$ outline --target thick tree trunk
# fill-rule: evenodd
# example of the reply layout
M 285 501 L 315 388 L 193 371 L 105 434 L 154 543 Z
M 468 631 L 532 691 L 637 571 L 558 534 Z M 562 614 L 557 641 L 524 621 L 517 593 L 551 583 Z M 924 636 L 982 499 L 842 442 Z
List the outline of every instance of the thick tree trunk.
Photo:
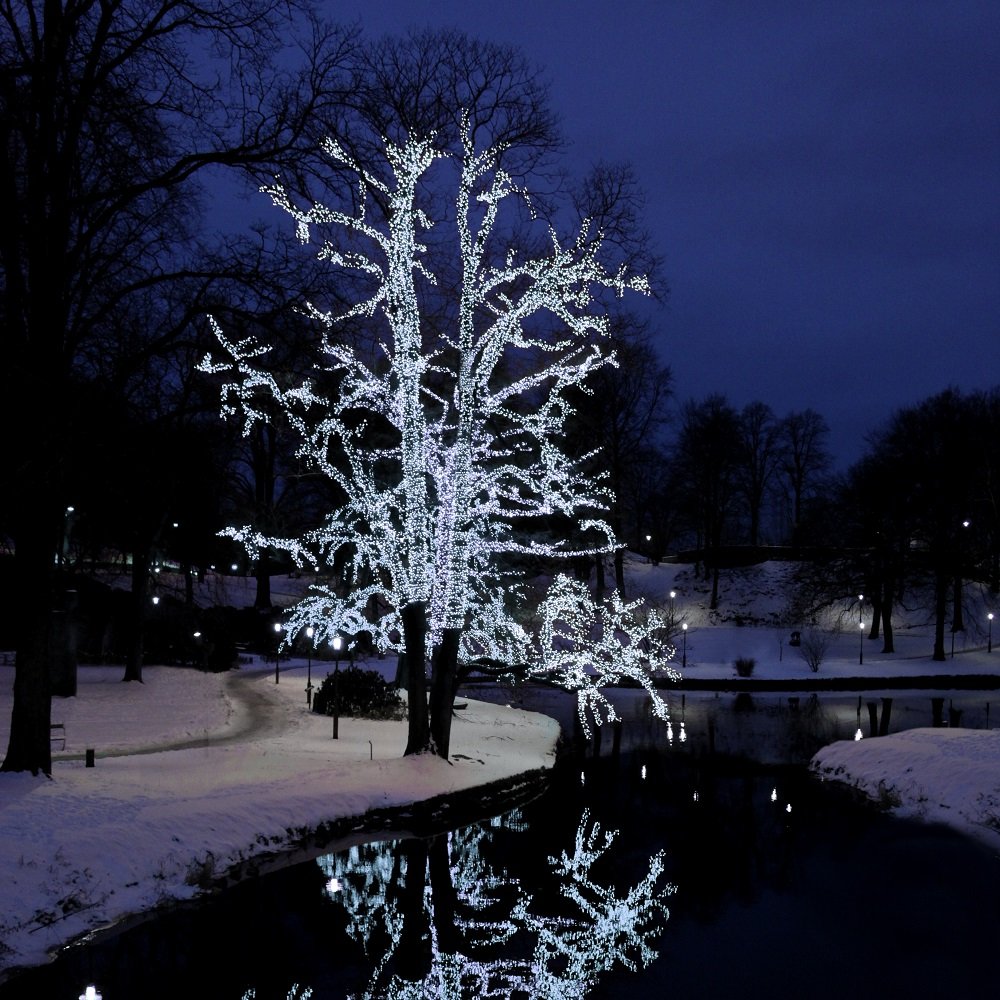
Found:
M 425 646 L 427 626 L 425 602 L 410 602 L 401 611 L 404 636 L 408 686 L 408 739 L 404 755 L 416 754 L 431 749 L 428 715 L 427 690 L 425 668 Z
M 935 576 L 935 624 L 934 645 L 932 657 L 933 661 L 942 662 L 946 660 L 944 635 L 945 629 L 945 620 L 947 607 L 948 577 L 946 572 L 942 569 L 937 569 Z
M 271 578 L 271 562 L 267 549 L 262 547 L 255 564 L 256 591 L 255 595 L 254 608 L 258 610 L 269 610 L 272 606 L 271 588 L 270 584 Z
M 459 645 L 461 630 L 457 628 L 444 629 L 440 642 L 433 655 L 430 700 L 430 727 L 432 748 L 443 759 L 448 760 L 450 752 L 450 736 L 455 694 L 457 683 L 457 672 Z
M 10 733 L 7 752 L 0 770 L 51 774 L 51 662 L 54 651 L 51 647 L 51 617 L 53 609 L 55 582 L 52 545 L 45 543 L 55 535 L 47 529 L 46 508 L 38 508 L 31 524 L 20 523 L 14 558 L 15 574 L 19 583 L 14 596 L 13 618 L 19 623 L 16 646 L 16 663 Z

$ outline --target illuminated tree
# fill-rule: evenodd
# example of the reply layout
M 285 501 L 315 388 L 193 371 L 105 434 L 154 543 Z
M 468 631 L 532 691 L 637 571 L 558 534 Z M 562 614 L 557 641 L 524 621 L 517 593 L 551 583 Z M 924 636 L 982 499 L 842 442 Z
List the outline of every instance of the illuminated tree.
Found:
M 606 262 L 602 237 L 585 223 L 569 240 L 548 227 L 540 244 L 530 233 L 511 246 L 503 215 L 531 210 L 531 199 L 500 166 L 500 150 L 476 147 L 467 129 L 459 150 L 442 149 L 432 137 L 409 136 L 401 146 L 385 141 L 384 162 L 372 167 L 357 161 L 333 138 L 324 144 L 335 171 L 350 170 L 358 187 L 344 205 L 299 207 L 280 183 L 268 189 L 274 203 L 294 218 L 301 241 L 319 243 L 318 255 L 337 273 L 368 280 L 367 292 L 347 309 L 326 310 L 313 302 L 304 310 L 319 329 L 323 360 L 313 380 L 290 385 L 265 368 L 266 348 L 248 339 L 234 343 L 217 323 L 213 327 L 228 360 L 204 359 L 201 369 L 230 377 L 223 390 L 225 414 L 241 413 L 249 434 L 276 402 L 300 438 L 299 455 L 332 481 L 345 499 L 318 529 L 296 538 L 271 538 L 250 527 L 230 531 L 254 553 L 267 544 L 288 552 L 298 564 L 320 568 L 349 551 L 354 578 L 369 581 L 343 596 L 321 585 L 295 608 L 288 622 L 289 637 L 311 625 L 319 642 L 340 634 L 370 633 L 379 648 L 405 652 L 409 671 L 410 729 L 407 753 L 429 748 L 447 757 L 458 660 L 483 657 L 521 663 L 532 641 L 510 613 L 499 568 L 501 557 L 516 554 L 570 556 L 612 549 L 614 534 L 601 516 L 609 493 L 560 446 L 570 391 L 585 388 L 589 374 L 615 361 L 603 342 L 610 324 L 598 301 L 605 292 L 646 291 L 648 282 Z M 457 255 L 458 287 L 452 325 L 431 324 L 424 312 L 439 276 L 456 268 L 441 247 Z M 520 529 L 555 516 L 578 521 L 586 543 L 533 538 Z M 376 353 L 369 354 L 336 338 L 337 328 L 362 316 L 380 333 Z M 440 236 L 422 206 L 450 182 L 455 213 L 442 219 Z M 425 656 L 432 654 L 431 715 L 423 718 Z M 636 648 L 622 656 L 622 670 L 639 670 Z

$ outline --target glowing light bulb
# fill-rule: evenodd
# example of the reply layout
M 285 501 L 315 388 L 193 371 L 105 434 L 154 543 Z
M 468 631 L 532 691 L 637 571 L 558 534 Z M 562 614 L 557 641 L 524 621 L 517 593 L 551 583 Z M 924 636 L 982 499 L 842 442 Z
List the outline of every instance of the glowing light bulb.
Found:
M 770 797 L 772 802 L 776 802 L 778 797 L 776 788 L 773 788 Z

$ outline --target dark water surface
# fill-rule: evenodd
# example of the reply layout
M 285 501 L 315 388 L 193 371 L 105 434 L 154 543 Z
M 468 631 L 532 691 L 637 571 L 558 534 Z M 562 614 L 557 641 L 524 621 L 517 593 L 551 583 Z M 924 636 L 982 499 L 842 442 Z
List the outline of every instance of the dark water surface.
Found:
M 960 997 L 994 995 L 997 980 L 996 949 L 1000 941 L 1000 857 L 946 829 L 894 820 L 792 764 L 772 762 L 775 746 L 796 745 L 805 753 L 811 729 L 824 733 L 844 711 L 815 705 L 687 699 L 675 708 L 669 739 L 661 723 L 643 721 L 640 704 L 629 704 L 619 752 L 613 753 L 610 735 L 565 757 L 546 795 L 505 815 L 434 837 L 366 845 L 254 879 L 192 909 L 179 910 L 85 948 L 72 949 L 56 963 L 0 985 L 0 998 L 76 999 L 93 982 L 106 1000 L 205 998 L 216 1000 L 370 997 L 718 998 Z M 766 765 L 718 751 L 738 731 L 772 735 Z

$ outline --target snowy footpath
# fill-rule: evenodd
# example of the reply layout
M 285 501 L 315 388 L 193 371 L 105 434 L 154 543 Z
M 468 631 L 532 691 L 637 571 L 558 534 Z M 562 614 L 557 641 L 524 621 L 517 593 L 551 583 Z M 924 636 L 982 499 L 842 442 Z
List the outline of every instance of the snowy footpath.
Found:
M 376 839 L 361 817 L 500 782 L 551 768 L 559 733 L 556 722 L 538 714 L 470 701 L 455 717 L 450 763 L 430 755 L 403 758 L 407 723 L 339 719 L 338 739 L 332 739 L 332 720 L 307 712 L 304 689 L 306 665 L 283 666 L 279 684 L 271 666 L 211 675 L 183 668 L 146 667 L 143 685 L 121 683 L 121 668 L 80 667 L 77 697 L 53 700 L 53 721 L 65 724 L 65 749 L 57 742 L 52 780 L 23 774 L 0 774 L 0 981 L 15 968 L 42 963 L 59 946 L 129 916 L 195 896 L 223 880 L 229 871 L 264 865 L 284 852 L 301 850 L 315 829 L 327 828 L 347 840 Z M 0 667 L 0 738 L 6 747 L 13 669 Z M 95 750 L 95 766 L 86 767 L 87 749 Z

